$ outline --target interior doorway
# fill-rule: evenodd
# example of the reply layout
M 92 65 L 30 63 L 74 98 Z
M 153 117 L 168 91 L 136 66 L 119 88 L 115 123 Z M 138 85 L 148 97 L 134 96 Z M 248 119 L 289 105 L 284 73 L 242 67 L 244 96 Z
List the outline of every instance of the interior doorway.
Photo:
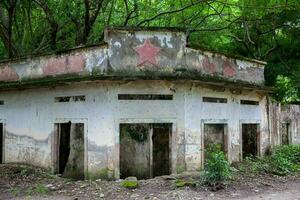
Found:
M 3 162 L 3 161 L 4 153 L 3 155 L 4 149 L 4 127 L 3 123 L 0 123 L 0 164 L 4 163 Z
M 166 175 L 170 174 L 171 170 L 171 137 L 172 123 L 131 123 L 129 124 L 120 124 L 120 178 L 124 179 L 125 178 L 130 176 L 134 176 L 140 179 L 146 179 L 151 178 L 157 176 Z
M 55 126 L 55 145 L 56 153 L 55 157 L 56 173 L 57 173 L 66 178 L 70 178 L 78 180 L 80 179 L 84 179 L 84 123 L 73 123 L 69 122 L 67 123 L 56 123 Z
M 204 124 L 204 148 L 209 145 L 212 144 L 214 144 L 219 145 L 220 149 L 225 152 L 226 152 L 227 140 L 226 136 L 226 132 L 227 124 L 214 124 L 206 123 L 208 124 Z
M 290 123 L 282 123 L 281 132 L 281 137 L 282 145 L 289 145 L 290 143 Z
M 153 158 L 153 177 L 158 176 L 166 175 L 170 174 L 171 162 L 171 157 L 170 159 L 171 153 L 171 132 L 172 128 L 171 125 L 173 124 L 153 124 L 153 133 L 152 137 L 153 149 L 153 154 L 152 152 Z
M 251 156 L 258 156 L 259 149 L 259 145 L 260 131 L 259 124 L 248 124 L 244 123 L 246 124 L 242 124 L 242 154 L 243 158 Z

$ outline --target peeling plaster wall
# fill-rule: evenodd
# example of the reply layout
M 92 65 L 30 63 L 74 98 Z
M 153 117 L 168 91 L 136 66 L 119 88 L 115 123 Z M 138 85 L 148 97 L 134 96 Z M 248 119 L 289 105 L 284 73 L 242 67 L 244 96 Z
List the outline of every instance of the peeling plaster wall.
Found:
M 209 78 L 220 79 L 228 81 L 237 81 L 258 86 L 264 86 L 264 63 L 260 61 L 231 58 L 222 54 L 199 50 L 186 47 L 186 33 L 181 31 L 174 32 L 174 31 L 159 30 L 155 31 L 148 30 L 114 29 L 106 29 L 105 34 L 105 40 L 107 44 L 103 45 L 75 49 L 61 54 L 36 57 L 20 60 L 0 63 L 0 89 L 10 83 L 14 83 L 9 87 L 17 87 L 23 84 L 35 83 L 39 86 L 38 80 L 42 82 L 55 82 L 58 78 L 63 82 L 72 78 L 83 79 L 102 79 L 114 77 L 121 79 L 125 77 L 129 77 L 133 78 L 138 77 L 157 77 L 168 77 L 190 79 L 209 80 Z
M 183 169 L 194 170 L 201 168 L 202 164 L 202 142 L 203 138 L 202 123 L 208 120 L 220 120 L 228 126 L 228 157 L 231 162 L 239 161 L 241 148 L 240 143 L 240 122 L 257 122 L 261 123 L 262 145 L 260 152 L 268 145 L 269 137 L 267 130 L 266 101 L 264 96 L 254 91 L 250 92 L 245 91 L 240 94 L 234 94 L 228 89 L 223 91 L 206 88 L 197 84 L 188 82 L 152 81 L 130 81 L 126 82 L 116 81 L 97 82 L 76 84 L 51 88 L 30 89 L 26 90 L 0 92 L 0 99 L 6 103 L 0 106 L 0 120 L 5 122 L 6 135 L 4 162 L 25 162 L 42 166 L 53 169 L 52 160 L 51 145 L 53 141 L 52 136 L 54 129 L 54 123 L 62 123 L 70 121 L 77 123 L 84 122 L 86 143 L 85 164 L 86 174 L 90 177 L 99 177 L 107 173 L 118 177 L 119 147 L 119 123 L 173 123 L 172 138 L 172 173 Z M 162 101 L 136 100 L 118 100 L 118 94 L 173 94 L 175 99 Z M 73 95 L 86 95 L 86 100 L 82 102 L 55 102 L 54 98 L 58 96 L 71 96 Z M 202 96 L 215 97 L 223 97 L 228 99 L 228 104 L 202 102 Z M 246 99 L 260 101 L 259 106 L 249 105 L 239 105 L 240 99 Z

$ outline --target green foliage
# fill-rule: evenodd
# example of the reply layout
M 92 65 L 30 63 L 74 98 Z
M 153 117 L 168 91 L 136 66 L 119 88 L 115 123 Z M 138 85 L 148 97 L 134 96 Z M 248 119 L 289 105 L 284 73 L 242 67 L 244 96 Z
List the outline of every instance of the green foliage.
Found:
M 273 172 L 280 175 L 284 175 L 292 173 L 298 171 L 300 168 L 300 145 L 282 145 L 284 146 L 276 147 L 271 155 L 271 160 L 272 164 Z
M 283 175 L 292 174 L 300 170 L 300 145 L 283 145 L 285 146 L 280 146 L 273 149 L 271 155 L 260 158 L 255 158 L 249 157 L 244 160 L 245 164 L 240 167 L 240 171 L 243 171 L 244 168 L 249 167 L 252 172 L 257 173 L 267 173 L 279 175 Z
M 300 100 L 299 92 L 295 86 L 290 78 L 285 76 L 279 75 L 276 80 L 276 85 L 275 83 L 276 88 L 276 92 L 275 93 L 276 99 L 284 103 L 297 102 L 299 102 Z
M 220 146 L 211 144 L 207 149 L 205 161 L 204 176 L 205 183 L 209 185 L 215 186 L 223 183 L 231 179 L 232 175 L 232 171 L 229 163 L 226 158 L 225 153 L 220 150 Z
M 35 186 L 34 191 L 34 192 L 38 194 L 43 195 L 47 194 L 49 192 L 48 188 L 41 184 L 39 184 Z

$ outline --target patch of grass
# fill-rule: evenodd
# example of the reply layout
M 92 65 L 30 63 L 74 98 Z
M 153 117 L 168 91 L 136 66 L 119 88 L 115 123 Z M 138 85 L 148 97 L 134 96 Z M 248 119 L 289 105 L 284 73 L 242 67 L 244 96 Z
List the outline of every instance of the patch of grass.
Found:
M 20 175 L 24 177 L 29 175 L 30 174 L 28 169 L 29 168 L 25 167 L 22 166 L 21 168 Z
M 19 195 L 21 191 L 22 190 L 18 187 L 10 187 L 8 190 L 9 194 L 10 193 L 15 197 L 19 196 Z
M 35 186 L 34 192 L 38 194 L 43 195 L 47 194 L 49 192 L 48 188 L 41 184 L 39 184 Z
M 26 193 L 25 191 L 26 196 L 32 196 L 34 192 L 33 188 L 31 187 L 29 187 L 26 191 Z

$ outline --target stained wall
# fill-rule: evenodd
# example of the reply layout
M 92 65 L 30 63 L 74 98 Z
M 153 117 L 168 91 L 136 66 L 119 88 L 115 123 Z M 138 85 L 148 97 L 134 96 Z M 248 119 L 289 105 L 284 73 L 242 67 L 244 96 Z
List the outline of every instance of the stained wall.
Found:
M 55 123 L 65 123 L 70 121 L 74 123 L 84 123 L 85 141 L 85 174 L 90 177 L 109 176 L 118 177 L 119 171 L 119 123 L 172 123 L 172 172 L 175 173 L 184 170 L 197 170 L 201 168 L 203 163 L 203 123 L 226 123 L 228 128 L 228 157 L 231 162 L 241 160 L 241 133 L 240 127 L 241 123 L 250 122 L 261 123 L 261 153 L 269 146 L 269 137 L 266 113 L 266 97 L 256 91 L 243 91 L 239 94 L 235 94 L 227 88 L 221 90 L 204 87 L 196 83 L 175 81 L 102 81 L 77 84 L 55 87 L 1 92 L 0 98 L 5 104 L 0 106 L 0 118 L 5 124 L 5 133 L 4 162 L 23 162 L 53 169 L 53 135 Z M 118 94 L 173 94 L 173 100 L 118 100 Z M 86 95 L 85 101 L 69 102 L 55 102 L 55 97 L 74 95 Z M 227 98 L 228 103 L 210 103 L 201 101 L 203 96 L 210 97 L 218 97 Z M 259 105 L 240 105 L 240 99 L 259 101 Z

